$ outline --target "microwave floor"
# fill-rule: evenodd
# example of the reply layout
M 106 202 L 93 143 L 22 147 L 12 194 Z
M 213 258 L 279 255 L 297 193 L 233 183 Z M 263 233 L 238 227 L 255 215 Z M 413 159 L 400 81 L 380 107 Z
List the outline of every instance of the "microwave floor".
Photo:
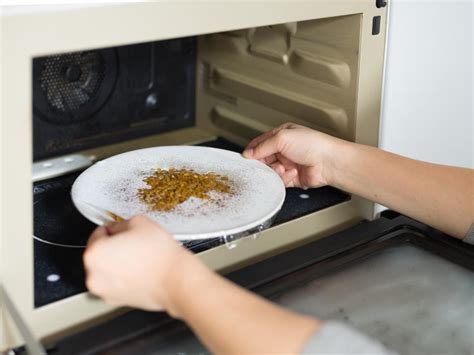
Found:
M 75 209 L 70 196 L 70 190 L 73 183 L 80 172 L 36 183 L 33 187 L 34 201 L 34 277 L 35 307 L 39 307 L 71 296 L 85 291 L 84 274 L 82 255 L 89 236 L 96 226 L 87 220 Z M 273 225 L 277 225 L 337 204 L 349 200 L 350 195 L 331 187 L 321 187 L 321 188 L 305 190 L 294 188 L 287 189 L 285 201 L 281 210 L 276 217 Z M 221 238 L 184 242 L 185 247 L 196 253 L 212 248 L 225 243 Z M 241 152 L 243 148 L 220 138 L 201 145 Z

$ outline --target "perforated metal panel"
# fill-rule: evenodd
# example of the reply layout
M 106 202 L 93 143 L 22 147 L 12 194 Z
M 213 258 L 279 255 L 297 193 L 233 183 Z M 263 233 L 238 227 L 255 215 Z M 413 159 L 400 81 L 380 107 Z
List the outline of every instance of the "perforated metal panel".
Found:
M 33 83 L 34 97 L 33 102 L 36 113 L 44 120 L 55 125 L 68 125 L 81 122 L 89 119 L 106 104 L 115 86 L 117 78 L 117 63 L 116 52 L 112 49 L 101 49 L 101 50 L 61 53 L 33 59 Z
M 79 52 L 67 54 L 50 56 L 45 60 L 43 69 L 40 76 L 40 86 L 46 97 L 49 105 L 53 108 L 63 112 L 74 111 L 85 105 L 92 104 L 93 100 L 97 93 L 104 79 L 105 73 L 103 60 L 99 52 L 87 51 L 89 52 Z

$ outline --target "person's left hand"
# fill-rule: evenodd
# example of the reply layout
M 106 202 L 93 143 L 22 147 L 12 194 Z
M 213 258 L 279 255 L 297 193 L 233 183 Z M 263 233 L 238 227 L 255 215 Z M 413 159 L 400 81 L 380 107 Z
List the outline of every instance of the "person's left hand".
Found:
M 90 292 L 102 298 L 106 303 L 121 306 L 129 306 L 149 310 L 170 310 L 173 297 L 172 292 L 180 281 L 179 270 L 197 260 L 191 253 L 177 243 L 169 233 L 148 218 L 141 216 L 136 216 L 127 221 L 99 227 L 91 235 L 84 257 L 84 262 L 87 275 L 86 284 Z

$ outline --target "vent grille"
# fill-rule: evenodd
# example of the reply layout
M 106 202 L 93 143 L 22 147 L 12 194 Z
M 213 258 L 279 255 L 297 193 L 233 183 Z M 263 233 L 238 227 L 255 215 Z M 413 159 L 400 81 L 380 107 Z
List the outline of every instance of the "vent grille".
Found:
M 66 113 L 71 113 L 94 101 L 95 98 L 105 77 L 105 68 L 102 57 L 98 51 L 89 51 L 87 52 L 79 52 L 67 54 L 49 56 L 45 61 L 44 65 L 40 78 L 40 86 L 50 107 L 58 111 Z

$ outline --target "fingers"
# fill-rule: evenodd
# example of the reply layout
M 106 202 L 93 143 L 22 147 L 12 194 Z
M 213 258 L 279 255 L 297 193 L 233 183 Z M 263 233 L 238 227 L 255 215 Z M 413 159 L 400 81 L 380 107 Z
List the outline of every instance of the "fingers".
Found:
M 86 287 L 91 294 L 95 296 L 100 297 L 101 291 L 100 293 L 101 285 L 102 283 L 97 278 L 90 276 L 89 272 L 88 271 L 85 282 L 86 283 Z M 84 263 L 87 265 L 86 262 Z M 86 268 L 87 271 L 87 266 Z
M 127 220 L 119 222 L 114 222 L 106 224 L 106 228 L 109 234 L 109 235 L 113 235 L 125 232 L 131 229 L 135 229 L 135 228 L 149 225 L 151 223 L 157 225 L 145 216 L 135 216 Z
M 105 226 L 100 226 L 96 228 L 91 235 L 88 241 L 88 246 L 92 245 L 93 244 L 99 240 L 103 238 L 105 238 L 109 235 Z
M 247 154 L 248 158 L 256 159 L 258 160 L 267 158 L 275 154 L 281 152 L 284 141 L 283 143 L 283 137 L 282 133 L 285 131 L 281 131 L 267 139 L 255 147 L 250 150 Z
M 260 161 L 267 165 L 270 165 L 274 163 L 278 160 L 277 156 L 275 154 L 258 160 Z
M 286 169 L 284 165 L 278 162 L 270 165 L 271 168 L 279 175 L 283 182 L 286 187 L 290 187 L 294 186 L 294 181 L 298 174 L 298 173 L 297 169 L 293 168 L 289 169 Z
M 294 181 L 298 174 L 298 171 L 295 169 L 291 169 L 286 171 L 281 175 L 280 175 L 285 186 L 288 187 L 292 187 L 295 185 Z
M 281 176 L 285 173 L 285 169 L 283 165 L 281 163 L 277 162 L 270 165 L 271 168 L 280 176 Z
M 259 160 L 272 168 L 281 178 L 286 187 L 294 186 L 298 173 L 295 163 L 281 154 L 285 144 L 285 129 L 290 129 L 296 126 L 290 122 L 279 127 L 256 138 L 249 144 L 244 152 L 245 157 Z
M 283 128 L 280 126 L 262 134 L 253 139 L 247 146 L 244 152 L 253 148 L 270 137 L 274 135 Z
M 276 159 L 282 163 L 285 167 L 286 170 L 289 170 L 293 168 L 296 168 L 297 164 L 296 164 L 291 160 L 287 158 L 282 154 L 278 153 L 277 155 L 276 153 Z
M 269 138 L 275 135 L 280 131 L 284 129 L 289 128 L 293 126 L 293 123 L 288 122 L 273 129 L 253 139 L 247 146 L 243 153 L 244 157 L 249 158 L 251 158 L 253 154 L 252 150 L 257 146 Z
M 128 220 L 120 222 L 106 224 L 105 227 L 109 235 L 113 235 L 124 232 L 130 229 L 130 224 L 129 220 Z

